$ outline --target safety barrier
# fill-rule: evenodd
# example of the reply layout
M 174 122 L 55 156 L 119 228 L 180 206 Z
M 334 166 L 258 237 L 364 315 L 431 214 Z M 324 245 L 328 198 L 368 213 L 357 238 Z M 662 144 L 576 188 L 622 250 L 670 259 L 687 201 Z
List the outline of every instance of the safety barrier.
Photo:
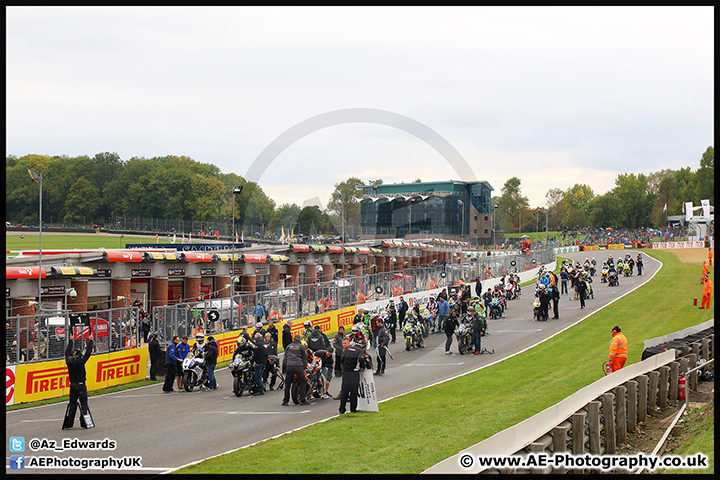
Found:
M 663 409 L 680 398 L 679 378 L 692 369 L 714 357 L 714 335 L 684 347 L 680 351 L 672 349 L 651 357 L 606 376 L 528 419 L 498 433 L 427 469 L 423 473 L 499 473 L 473 461 L 469 467 L 461 465 L 460 458 L 476 458 L 482 456 L 508 456 L 544 453 L 550 454 L 569 453 L 576 456 L 588 453 L 597 455 L 617 453 L 617 445 L 626 442 L 628 432 L 632 432 L 658 409 Z M 512 469 L 501 473 L 566 473 L 563 468 L 554 469 L 549 466 L 538 470 L 522 469 Z M 696 370 L 689 375 L 687 387 L 697 391 L 698 374 Z

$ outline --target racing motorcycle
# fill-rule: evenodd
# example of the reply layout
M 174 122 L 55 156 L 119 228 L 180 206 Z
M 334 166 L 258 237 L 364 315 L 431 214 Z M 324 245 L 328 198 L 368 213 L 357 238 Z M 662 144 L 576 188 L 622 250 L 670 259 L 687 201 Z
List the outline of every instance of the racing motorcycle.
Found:
M 229 366 L 233 379 L 233 392 L 237 397 L 241 397 L 246 389 L 249 393 L 257 388 L 253 366 L 250 358 L 242 355 L 237 355 L 234 360 L 232 360 Z
M 313 361 L 308 363 L 306 368 L 305 383 L 305 400 L 307 401 L 312 398 L 320 398 L 323 392 L 324 382 L 321 372 L 322 370 L 322 360 L 316 357 L 313 357 Z M 297 404 L 301 403 L 303 400 L 300 396 L 299 390 L 300 384 L 296 374 L 292 380 L 290 389 L 291 397 L 294 403 Z
M 403 332 L 405 340 L 406 347 L 406 351 L 408 351 L 412 348 L 423 348 L 424 346 L 423 337 L 421 332 L 420 327 L 415 320 L 410 320 L 412 321 L 407 321 L 403 327 Z
M 502 303 L 499 297 L 494 296 L 489 304 L 489 319 L 496 319 L 500 318 L 503 314 L 503 310 Z
M 471 325 L 462 321 L 459 326 L 456 328 L 455 333 L 458 345 L 458 352 L 462 355 L 468 353 L 472 353 L 474 350 Z
M 537 321 L 543 321 L 542 314 L 541 305 L 539 299 L 536 298 L 533 302 L 532 304 L 533 310 L 533 319 Z
M 612 271 L 608 273 L 608 286 L 612 287 L 617 286 L 619 285 L 619 281 L 617 273 L 618 272 Z
M 601 274 L 601 283 L 607 283 L 608 281 L 608 275 L 609 269 L 606 264 L 602 267 Z
M 184 359 L 182 364 L 184 377 L 183 382 L 184 390 L 187 392 L 192 392 L 195 386 L 201 388 L 208 385 L 207 367 L 205 363 L 205 359 L 199 356 L 195 356 L 190 352 Z

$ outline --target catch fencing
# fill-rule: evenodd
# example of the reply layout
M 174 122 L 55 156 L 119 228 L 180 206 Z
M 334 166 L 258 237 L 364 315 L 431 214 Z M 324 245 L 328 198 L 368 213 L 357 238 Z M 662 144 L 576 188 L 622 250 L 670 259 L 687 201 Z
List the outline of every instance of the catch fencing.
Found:
M 302 318 L 329 310 L 359 305 L 366 302 L 388 299 L 394 296 L 459 284 L 461 280 L 467 284 L 476 279 L 498 278 L 503 275 L 522 272 L 553 261 L 555 257 L 552 248 L 524 254 L 489 256 L 462 263 L 452 263 L 430 267 L 419 267 L 390 272 L 357 276 L 254 293 L 240 294 L 227 298 L 218 298 L 189 303 L 181 303 L 153 308 L 153 331 L 158 332 L 161 344 L 168 344 L 174 335 L 191 337 L 198 333 L 215 334 L 255 326 L 258 320 L 266 324 L 270 320 L 277 322 Z
M 92 330 L 94 337 L 93 353 L 104 353 L 137 347 L 143 339 L 143 334 L 138 307 L 128 307 L 77 313 L 68 311 L 45 311 L 31 315 L 6 317 L 6 361 L 7 365 L 30 362 L 63 359 L 67 341 L 72 341 L 75 348 L 84 349 L 83 340 L 88 338 Z

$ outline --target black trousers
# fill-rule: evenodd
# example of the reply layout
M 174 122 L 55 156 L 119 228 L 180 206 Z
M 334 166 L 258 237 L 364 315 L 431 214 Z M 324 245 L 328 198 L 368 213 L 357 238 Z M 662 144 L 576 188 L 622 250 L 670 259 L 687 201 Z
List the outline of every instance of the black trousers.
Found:
M 156 380 L 156 376 L 159 370 L 160 360 L 161 362 L 161 357 L 153 358 L 151 356 L 151 358 L 150 375 L 149 373 L 150 380 Z
M 386 357 L 387 347 L 383 346 L 378 346 L 377 363 L 377 372 L 384 373 L 387 364 Z
M 176 363 L 175 362 L 166 364 L 166 371 L 165 380 L 163 386 L 163 391 L 173 391 L 173 384 L 175 380 L 176 374 L 175 369 L 176 371 Z
M 301 366 L 288 366 L 286 372 L 285 382 L 283 403 L 288 403 L 290 398 L 290 393 L 292 381 L 294 376 L 297 375 L 299 383 L 298 395 L 302 402 L 306 397 L 306 383 L 305 369 Z
M 341 413 L 345 413 L 347 400 L 350 399 L 350 412 L 357 412 L 359 382 L 360 374 L 358 371 L 343 371 L 342 386 L 340 396 L 340 405 L 339 410 Z
M 78 400 L 80 404 L 80 414 L 82 415 L 87 413 L 89 408 L 88 403 L 87 389 L 85 383 L 70 383 L 69 403 L 63 425 L 63 428 L 73 428 Z
M 559 318 L 559 299 L 555 299 L 555 298 L 551 301 L 553 301 L 553 305 L 554 317 Z

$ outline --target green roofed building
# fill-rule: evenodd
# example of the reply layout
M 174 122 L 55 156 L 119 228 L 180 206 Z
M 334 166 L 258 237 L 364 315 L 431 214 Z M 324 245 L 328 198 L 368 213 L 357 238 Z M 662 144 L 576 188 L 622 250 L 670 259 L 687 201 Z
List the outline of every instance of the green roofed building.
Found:
M 362 190 L 361 207 L 361 238 L 366 239 L 396 237 L 394 238 L 417 238 L 440 237 L 465 241 L 472 244 L 485 243 L 492 238 L 492 218 L 491 197 L 493 189 L 490 184 L 484 181 L 471 182 L 450 180 L 446 181 L 372 185 L 358 187 Z

